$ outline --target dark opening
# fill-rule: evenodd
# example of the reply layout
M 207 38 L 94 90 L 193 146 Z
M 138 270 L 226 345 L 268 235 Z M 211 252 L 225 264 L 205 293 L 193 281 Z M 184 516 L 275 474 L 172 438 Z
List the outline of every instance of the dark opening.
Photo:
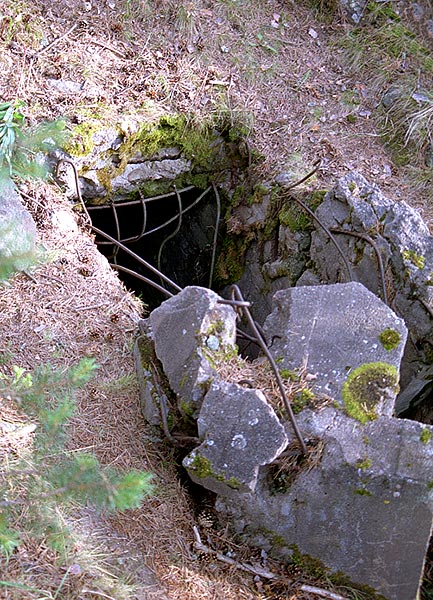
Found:
M 182 288 L 192 284 L 211 288 L 212 282 L 217 232 L 220 216 L 220 200 L 212 187 L 203 190 L 191 186 L 166 194 L 145 199 L 138 191 L 135 199 L 124 201 L 113 201 L 107 204 L 87 207 L 94 226 L 113 237 L 149 263 Z M 129 269 L 151 280 L 174 294 L 179 291 L 142 265 L 133 257 L 110 241 L 97 234 L 96 241 L 99 249 L 108 259 L 111 264 Z M 153 309 L 169 296 L 120 269 L 119 275 L 126 285 L 142 297 L 149 309 Z

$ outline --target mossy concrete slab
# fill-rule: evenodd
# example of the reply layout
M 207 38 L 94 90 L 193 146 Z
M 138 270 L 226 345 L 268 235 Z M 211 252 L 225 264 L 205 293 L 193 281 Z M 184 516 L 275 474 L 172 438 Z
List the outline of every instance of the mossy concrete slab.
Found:
M 277 292 L 274 297 L 274 309 L 266 321 L 264 327 L 267 339 L 273 340 L 271 351 L 281 368 L 294 369 L 304 368 L 315 377 L 315 390 L 320 394 L 326 394 L 343 406 L 356 418 L 369 420 L 384 414 L 389 416 L 393 414 L 395 400 L 398 390 L 398 371 L 406 342 L 407 330 L 403 321 L 376 296 L 361 284 L 355 283 L 297 287 Z M 365 410 L 356 415 L 353 404 L 364 406 L 371 404 L 371 411 Z
M 298 417 L 298 425 L 307 438 L 320 438 L 324 446 L 321 458 L 314 467 L 301 470 L 285 491 L 271 490 L 269 476 L 264 468 L 254 494 L 218 500 L 219 509 L 229 514 L 239 533 L 247 535 L 250 541 L 258 543 L 276 556 L 289 557 L 295 549 L 299 559 L 307 564 L 320 561 L 324 576 L 341 577 L 369 590 L 369 598 L 385 598 L 389 600 L 415 600 L 420 586 L 432 525 L 433 503 L 433 427 L 406 420 L 384 417 L 361 425 L 336 408 L 328 407 L 317 413 L 305 409 Z
M 268 403 L 264 395 L 260 390 L 246 389 L 239 385 L 218 381 L 214 381 L 203 402 L 198 420 L 198 431 L 202 444 L 184 459 L 183 463 L 193 481 L 219 494 L 230 495 L 253 490 L 256 486 L 259 467 L 270 463 L 283 451 L 287 444 L 287 437 L 284 428 L 272 407 Z
M 219 303 L 220 297 L 214 292 L 205 288 L 190 286 L 164 302 L 152 312 L 147 320 L 157 356 L 161 363 L 172 390 L 177 394 L 179 411 L 187 416 L 194 414 L 200 407 L 205 395 L 216 376 L 216 372 L 212 365 L 212 352 L 223 352 L 226 347 L 234 348 L 236 336 L 236 314 L 232 307 Z
M 403 201 L 396 202 L 384 195 L 376 184 L 371 184 L 358 172 L 350 172 L 340 178 L 316 211 L 316 215 L 329 230 L 339 230 L 334 234 L 337 242 L 350 264 L 354 279 L 385 300 L 385 291 L 388 302 L 405 321 L 411 335 L 401 367 L 401 386 L 403 390 L 417 374 L 421 363 L 431 365 L 431 345 L 425 341 L 430 339 L 433 323 L 431 307 L 433 302 L 433 238 L 419 213 Z M 334 283 L 348 280 L 348 273 L 328 234 L 316 223 L 312 238 L 310 253 L 316 272 L 323 282 Z M 383 279 L 378 258 L 382 262 Z

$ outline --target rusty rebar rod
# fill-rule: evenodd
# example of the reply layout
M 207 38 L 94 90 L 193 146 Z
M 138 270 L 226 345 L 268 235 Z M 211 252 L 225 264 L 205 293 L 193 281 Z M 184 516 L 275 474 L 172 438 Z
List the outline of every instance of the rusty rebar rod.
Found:
M 215 221 L 215 226 L 213 239 L 211 259 L 210 267 L 209 272 L 209 288 L 211 288 L 213 279 L 215 263 L 217 242 L 218 237 L 219 225 L 221 214 L 221 203 L 219 194 L 215 184 L 212 183 L 217 209 Z
M 374 240 L 368 235 L 363 233 L 341 229 L 333 228 L 331 233 L 343 234 L 362 239 L 369 243 L 373 249 L 376 255 L 381 279 L 383 298 L 384 302 L 389 306 L 388 293 L 387 295 L 385 272 L 382 257 L 378 247 Z
M 289 400 L 287 397 L 281 377 L 277 366 L 267 346 L 265 341 L 257 327 L 248 307 L 243 306 L 243 309 L 247 318 L 248 322 L 258 341 L 260 346 L 267 358 L 275 375 L 277 382 L 283 401 L 284 405 L 297 438 L 301 446 L 302 453 L 307 456 L 308 451 L 304 440 L 298 426 Z M 239 301 L 244 302 L 244 299 L 238 286 L 234 284 L 230 288 L 232 296 L 236 297 Z
M 115 263 L 109 263 L 111 267 L 115 269 L 126 273 L 133 276 L 142 281 L 150 285 L 162 293 L 169 297 L 173 297 L 173 294 L 166 289 L 155 282 L 131 269 L 122 266 Z

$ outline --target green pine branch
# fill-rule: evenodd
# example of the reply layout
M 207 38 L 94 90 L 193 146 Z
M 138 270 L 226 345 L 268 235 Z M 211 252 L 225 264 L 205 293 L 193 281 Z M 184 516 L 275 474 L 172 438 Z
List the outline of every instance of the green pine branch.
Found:
M 103 467 L 92 453 L 70 452 L 64 448 L 68 437 L 68 423 L 75 410 L 75 397 L 77 390 L 85 386 L 97 368 L 93 359 L 85 358 L 69 369 L 58 369 L 48 364 L 39 366 L 31 372 L 16 366 L 11 369 L 9 374 L 0 374 L 0 394 L 16 402 L 36 425 L 33 451 L 24 460 L 13 463 L 8 457 L 0 458 L 0 552 L 8 559 L 19 545 L 22 538 L 29 534 L 44 540 L 58 551 L 63 550 L 68 539 L 67 533 L 57 517 L 56 507 L 71 500 L 84 504 L 89 502 L 101 509 L 112 511 L 122 511 L 140 506 L 146 496 L 152 492 L 151 474 L 136 470 L 120 473 L 111 467 Z

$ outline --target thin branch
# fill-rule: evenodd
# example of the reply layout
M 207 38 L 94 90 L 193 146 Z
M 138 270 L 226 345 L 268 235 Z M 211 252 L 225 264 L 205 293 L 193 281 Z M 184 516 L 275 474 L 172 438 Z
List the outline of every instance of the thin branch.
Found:
M 297 438 L 301 446 L 302 453 L 307 456 L 308 451 L 296 421 L 290 402 L 287 397 L 283 383 L 277 366 L 266 344 L 264 339 L 260 333 L 253 318 L 248 308 L 247 307 L 243 307 L 246 316 L 250 326 L 270 364 L 276 378 L 280 390 L 284 405 Z M 232 294 L 236 295 L 240 301 L 245 301 L 238 286 L 233 284 L 230 289 Z
M 92 221 L 86 206 L 83 200 L 79 183 L 78 173 L 77 168 L 73 161 L 69 159 L 65 158 L 60 158 L 57 163 L 56 168 L 56 178 L 59 174 L 59 169 L 61 164 L 69 164 L 73 169 L 77 198 L 78 198 L 86 216 L 89 225 L 92 226 Z
M 218 551 L 211 548 L 203 543 L 199 532 L 197 526 L 193 526 L 193 531 L 195 539 L 194 547 L 200 552 L 210 555 L 223 562 L 240 570 L 248 572 L 265 579 L 277 581 L 292 586 L 294 582 L 280 575 L 276 574 L 257 565 L 253 565 L 246 563 L 242 563 L 235 560 Z M 313 586 L 302 584 L 299 589 L 304 592 L 310 593 L 331 600 L 348 600 L 347 598 L 335 593 Z
M 126 60 L 127 58 L 125 55 L 116 49 L 101 42 L 97 40 L 91 38 L 90 42 L 100 47 L 110 51 L 111 52 L 120 58 Z
M 309 207 L 300 199 L 293 195 L 289 195 L 290 199 L 294 200 L 300 206 L 311 216 L 327 235 L 333 244 L 340 255 L 343 261 L 347 271 L 349 281 L 353 281 L 354 277 L 351 268 L 347 259 L 332 233 Z
M 200 552 L 214 556 L 220 561 L 235 567 L 240 570 L 242 570 L 264 578 L 269 579 L 284 581 L 290 585 L 292 582 L 276 574 L 264 569 L 259 566 L 255 566 L 245 563 L 241 563 L 217 551 L 210 548 L 203 543 L 197 527 L 195 525 L 193 529 L 195 540 L 196 540 L 194 546 Z
M 319 169 L 321 165 L 322 161 L 321 159 L 317 159 L 313 164 L 314 169 L 302 178 L 294 183 L 286 187 L 285 186 L 285 190 L 289 190 L 294 188 L 300 185 L 312 177 Z
M 326 598 L 332 600 L 347 600 L 347 598 L 335 593 L 312 586 L 303 584 L 300 589 L 303 591 L 317 595 L 321 597 Z

